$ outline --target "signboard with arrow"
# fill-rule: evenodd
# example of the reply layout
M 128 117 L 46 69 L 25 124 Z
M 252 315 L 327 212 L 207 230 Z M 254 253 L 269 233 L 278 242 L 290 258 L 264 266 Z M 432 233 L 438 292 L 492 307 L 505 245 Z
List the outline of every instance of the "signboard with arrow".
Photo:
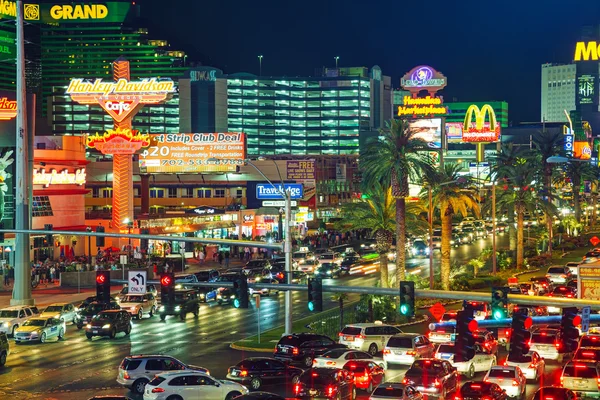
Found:
M 147 271 L 140 270 L 136 271 L 129 270 L 128 273 L 128 294 L 146 294 L 147 275 Z

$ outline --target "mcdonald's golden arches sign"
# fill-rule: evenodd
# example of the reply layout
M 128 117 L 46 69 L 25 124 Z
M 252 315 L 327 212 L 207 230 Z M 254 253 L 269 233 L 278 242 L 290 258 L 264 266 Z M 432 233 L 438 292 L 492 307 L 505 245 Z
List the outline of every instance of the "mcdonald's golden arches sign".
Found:
M 484 104 L 481 109 L 476 105 L 470 105 L 466 112 L 463 127 L 462 142 L 489 143 L 500 141 L 500 126 L 496 119 L 495 113 L 493 109 L 489 104 Z

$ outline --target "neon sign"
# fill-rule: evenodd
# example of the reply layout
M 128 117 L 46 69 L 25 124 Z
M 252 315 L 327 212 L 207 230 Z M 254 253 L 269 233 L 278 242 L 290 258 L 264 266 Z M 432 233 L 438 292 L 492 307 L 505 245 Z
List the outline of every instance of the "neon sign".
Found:
M 442 89 L 447 85 L 447 80 L 445 76 L 431 67 L 422 65 L 414 68 L 402 77 L 401 81 L 401 85 L 403 89 L 413 92 L 417 92 L 423 90 L 427 90 L 432 93 Z
M 17 114 L 17 102 L 10 100 L 6 97 L 2 97 L 4 98 L 0 98 L 0 120 L 9 120 L 15 118 Z
M 588 42 L 577 42 L 575 48 L 574 61 L 598 61 L 600 53 L 600 45 L 595 41 Z
M 116 128 L 118 129 L 110 130 L 101 135 L 97 133 L 86 138 L 86 146 L 90 148 L 94 148 L 105 154 L 109 154 L 113 155 L 120 154 L 132 154 L 144 147 L 148 147 L 150 144 L 150 135 L 140 133 L 136 130 Z
M 403 105 L 398 106 L 397 116 L 412 115 L 420 115 L 445 114 L 447 113 L 447 107 L 438 106 L 442 104 L 442 97 L 433 97 L 429 96 L 422 98 L 416 98 L 409 96 L 404 96 Z
M 485 104 L 480 110 L 477 105 L 472 105 L 467 109 L 463 126 L 462 141 L 465 142 L 487 143 L 499 141 L 500 136 L 500 127 L 496 119 L 495 113 L 493 109 L 489 104 Z M 489 117 L 489 123 L 485 122 L 487 114 Z M 475 123 L 471 121 L 474 115 L 475 119 Z
M 33 185 L 41 185 L 48 187 L 51 185 L 84 185 L 86 182 L 86 173 L 85 169 L 77 169 L 73 174 L 66 169 L 60 172 L 55 169 L 53 169 L 48 172 L 43 168 L 41 170 L 37 169 L 33 169 Z

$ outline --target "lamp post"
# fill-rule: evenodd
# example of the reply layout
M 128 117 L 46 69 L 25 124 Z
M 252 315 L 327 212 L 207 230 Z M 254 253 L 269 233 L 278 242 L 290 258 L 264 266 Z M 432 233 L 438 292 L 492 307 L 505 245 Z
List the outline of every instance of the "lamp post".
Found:
M 92 263 L 91 243 L 91 235 L 88 235 L 88 257 L 87 257 L 89 265 L 93 264 Z M 87 228 L 86 226 L 86 230 L 88 233 L 92 232 L 92 228 L 88 226 Z M 84 246 L 85 248 L 85 243 Z
M 259 61 L 259 76 L 262 76 L 262 63 L 263 55 L 259 55 L 258 57 Z
M 334 57 L 335 61 L 336 69 L 338 69 L 338 65 L 339 59 L 340 57 L 338 56 L 336 56 Z

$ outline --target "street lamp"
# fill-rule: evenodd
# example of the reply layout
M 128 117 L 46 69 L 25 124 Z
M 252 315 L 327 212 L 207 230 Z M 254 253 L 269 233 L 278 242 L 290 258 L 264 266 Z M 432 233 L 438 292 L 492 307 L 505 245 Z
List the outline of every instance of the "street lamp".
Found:
M 336 69 L 338 68 L 338 62 L 340 57 L 339 56 L 335 56 L 334 59 L 335 59 Z
M 258 57 L 259 61 L 259 76 L 262 76 L 262 63 L 263 55 L 259 55 Z

